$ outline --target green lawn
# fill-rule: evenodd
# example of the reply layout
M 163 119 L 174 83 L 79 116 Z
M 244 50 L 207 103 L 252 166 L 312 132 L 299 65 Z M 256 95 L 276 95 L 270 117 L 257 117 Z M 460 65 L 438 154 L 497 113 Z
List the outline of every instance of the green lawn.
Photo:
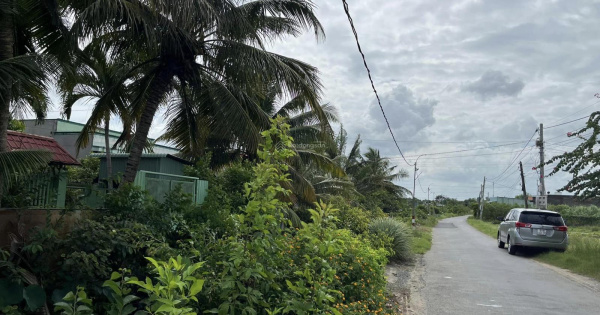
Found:
M 569 237 L 570 243 L 566 252 L 560 253 L 551 251 L 542 253 L 533 258 L 536 260 L 569 270 L 579 274 L 585 275 L 600 280 L 600 227 L 573 227 L 569 228 Z M 497 224 L 482 221 L 469 217 L 467 221 L 471 225 L 480 231 L 496 239 L 497 231 Z
M 412 249 L 415 254 L 425 254 L 431 248 L 432 242 L 432 228 L 427 226 L 418 226 L 413 232 Z

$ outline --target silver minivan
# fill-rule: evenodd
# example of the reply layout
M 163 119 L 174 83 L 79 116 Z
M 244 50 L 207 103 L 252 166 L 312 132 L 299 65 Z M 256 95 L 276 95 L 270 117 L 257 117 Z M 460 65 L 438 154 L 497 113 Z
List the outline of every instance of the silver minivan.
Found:
M 501 222 L 498 228 L 497 241 L 499 248 L 504 248 L 508 243 L 508 253 L 514 255 L 519 247 L 529 247 L 548 248 L 563 252 L 567 249 L 568 241 L 567 227 L 563 219 L 559 213 L 545 210 L 516 208 L 511 210 L 505 217 L 497 217 Z

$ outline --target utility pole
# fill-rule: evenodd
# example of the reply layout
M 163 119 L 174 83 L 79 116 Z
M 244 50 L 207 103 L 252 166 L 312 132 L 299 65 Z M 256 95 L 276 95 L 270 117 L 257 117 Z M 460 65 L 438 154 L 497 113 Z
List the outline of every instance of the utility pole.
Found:
M 522 161 L 521 160 L 519 164 L 520 166 L 520 170 L 522 186 L 523 197 L 525 202 L 525 208 L 528 208 L 528 200 L 526 190 L 525 181 L 524 177 Z
M 417 165 L 418 157 L 416 162 L 415 160 L 414 169 L 413 186 L 413 190 L 412 194 L 413 200 L 412 219 L 412 223 L 413 229 L 416 225 L 416 204 L 415 193 L 417 174 L 417 169 L 418 171 Z
M 545 159 L 544 156 L 544 146 L 543 129 L 543 125 L 541 122 L 540 127 L 540 132 L 539 130 L 540 138 L 539 144 L 540 150 L 540 161 L 541 165 L 540 170 L 540 185 L 541 195 L 546 195 L 545 183 L 544 164 Z
M 545 159 L 544 158 L 544 148 L 543 127 L 543 123 L 540 123 L 539 132 L 540 137 L 537 145 L 540 149 L 540 176 L 539 195 L 543 201 L 537 204 L 540 209 L 546 209 L 546 193 L 545 184 L 544 163 Z
M 485 195 L 485 183 L 486 179 L 484 176 L 484 179 L 481 191 L 480 198 L 481 199 L 480 206 L 480 220 L 482 220 L 484 208 L 485 199 L 484 201 Z
M 427 203 L 429 215 L 431 215 L 430 199 L 430 189 L 428 186 L 428 203 Z
M 477 218 L 477 216 L 481 217 L 481 203 L 483 202 L 482 198 L 483 199 L 481 195 L 483 194 L 483 185 L 479 185 L 479 198 L 477 198 L 478 204 L 479 202 L 477 209 L 477 215 L 474 217 Z
M 493 186 L 493 197 L 495 197 L 495 182 L 492 182 Z

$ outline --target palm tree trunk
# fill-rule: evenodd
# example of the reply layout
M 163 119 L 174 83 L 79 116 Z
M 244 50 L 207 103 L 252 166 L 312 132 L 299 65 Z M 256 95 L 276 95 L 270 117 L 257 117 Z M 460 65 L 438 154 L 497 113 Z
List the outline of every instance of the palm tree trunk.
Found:
M 106 158 L 107 172 L 106 176 L 107 180 L 107 185 L 108 191 L 111 191 L 113 188 L 112 169 L 112 165 L 111 150 L 109 133 L 110 133 L 109 125 L 110 123 L 110 113 L 107 113 L 105 119 L 105 140 Z
M 0 10 L 0 62 L 8 59 L 14 57 L 14 29 L 13 16 L 9 14 L 3 14 Z M 0 152 L 8 152 L 7 137 L 7 133 L 10 117 L 11 82 L 8 82 L 7 89 L 3 90 L 0 89 Z M 3 184 L 0 180 L 0 202 L 3 195 Z
M 131 149 L 129 155 L 124 176 L 124 182 L 129 183 L 133 182 L 135 180 L 143 151 L 146 146 L 148 137 L 149 130 L 161 100 L 165 93 L 167 93 L 169 89 L 169 83 L 173 76 L 172 72 L 166 70 L 158 73 L 156 79 L 149 88 L 150 94 L 139 121 L 137 125 Z
M 9 14 L 4 14 L 0 12 L 0 62 L 14 57 L 14 29 L 13 16 Z M 7 142 L 7 132 L 10 116 L 10 101 L 11 97 L 10 88 L 10 82 L 9 82 L 5 91 L 0 90 L 0 152 L 4 152 L 8 151 Z

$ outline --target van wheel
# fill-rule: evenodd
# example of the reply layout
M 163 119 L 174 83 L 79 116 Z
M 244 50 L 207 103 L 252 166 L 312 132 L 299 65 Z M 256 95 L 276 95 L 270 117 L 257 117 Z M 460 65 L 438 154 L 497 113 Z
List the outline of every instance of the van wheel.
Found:
M 498 248 L 502 248 L 503 249 L 505 247 L 505 243 L 501 241 L 500 234 L 498 231 L 497 240 L 497 244 Z
M 511 255 L 515 255 L 517 251 L 517 246 L 512 245 L 510 241 L 510 237 L 507 238 L 508 248 L 508 253 Z

